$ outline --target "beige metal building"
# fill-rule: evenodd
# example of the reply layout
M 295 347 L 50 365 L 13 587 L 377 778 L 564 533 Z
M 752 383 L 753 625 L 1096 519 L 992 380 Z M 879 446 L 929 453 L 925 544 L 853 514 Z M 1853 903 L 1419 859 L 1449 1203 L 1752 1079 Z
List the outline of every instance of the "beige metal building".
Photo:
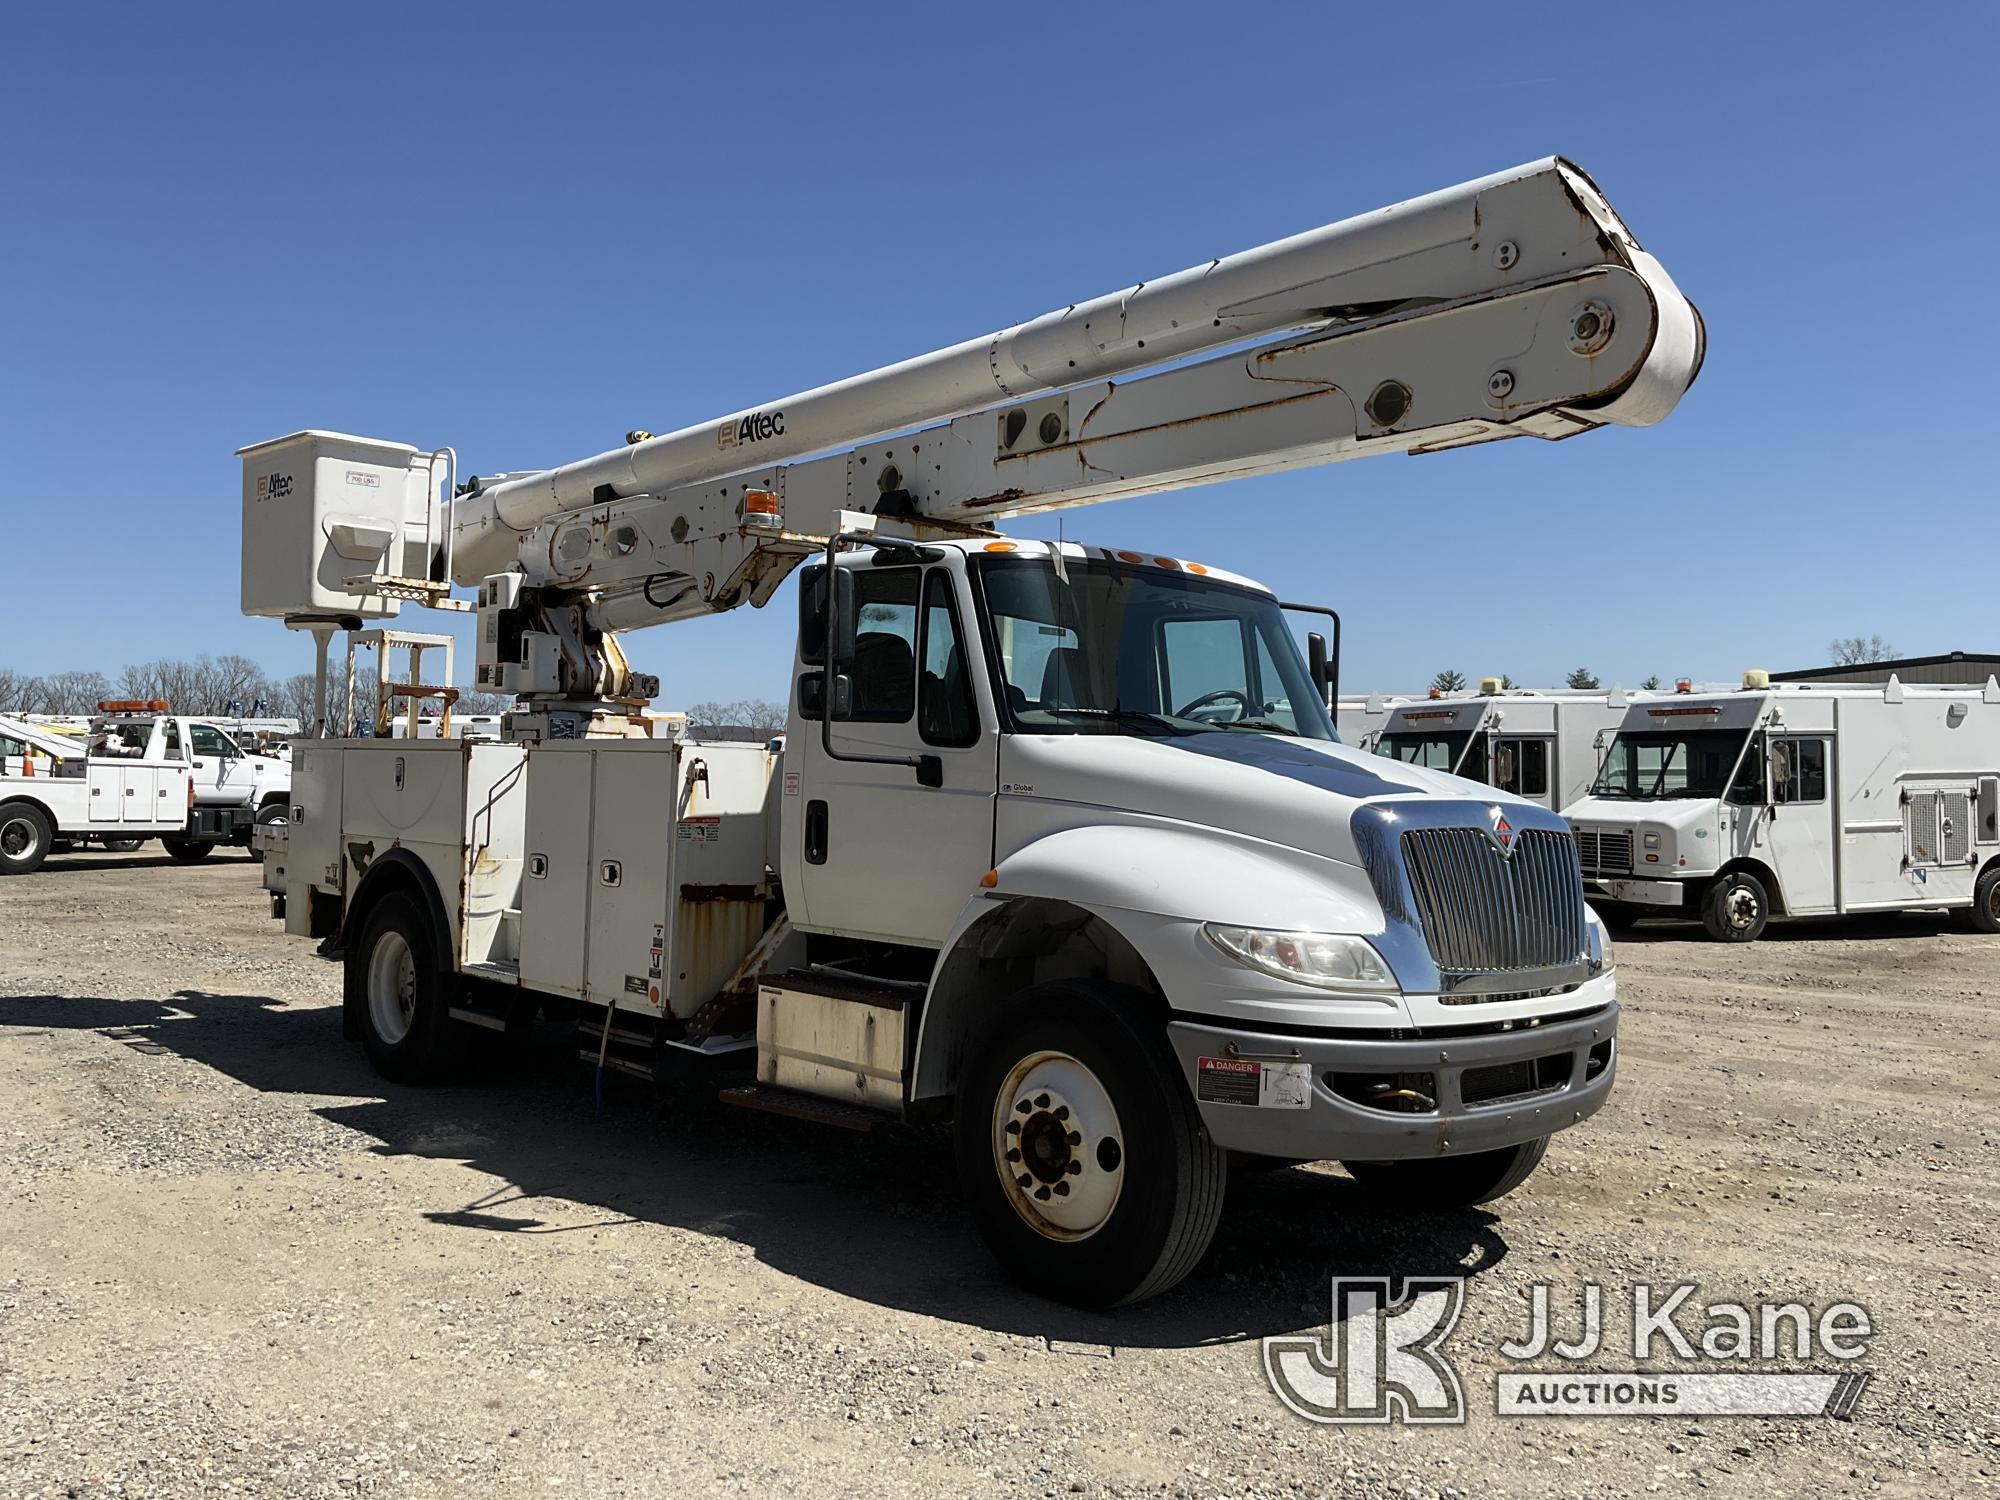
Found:
M 1885 683 L 1892 674 L 1905 684 L 1983 685 L 1989 677 L 2000 676 L 2000 653 L 1953 652 L 1944 654 L 1865 663 L 1848 666 L 1829 666 L 1771 673 L 1773 682 L 1862 683 Z

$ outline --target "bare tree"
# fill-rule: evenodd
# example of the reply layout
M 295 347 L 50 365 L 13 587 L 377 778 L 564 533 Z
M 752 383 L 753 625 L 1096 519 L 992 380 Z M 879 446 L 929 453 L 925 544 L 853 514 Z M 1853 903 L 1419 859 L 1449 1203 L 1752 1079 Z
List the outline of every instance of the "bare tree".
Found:
M 1859 636 L 1833 639 L 1827 647 L 1831 664 L 1842 667 L 1869 664 L 1895 659 L 1897 650 L 1878 633 L 1865 638 Z
M 17 713 L 32 712 L 38 709 L 43 686 L 39 678 L 0 668 L 0 713 Z
M 1571 671 L 1565 679 L 1568 688 L 1578 690 L 1594 690 L 1600 687 L 1599 678 L 1586 667 L 1580 667 Z
M 785 705 L 768 700 L 747 699 L 728 702 L 710 701 L 694 704 L 687 711 L 689 732 L 696 735 L 717 738 L 767 739 L 786 728 L 787 712 Z
M 53 674 L 41 680 L 40 711 L 51 714 L 80 715 L 95 712 L 98 703 L 111 696 L 111 685 L 101 672 L 89 671 L 68 671 Z
M 461 688 L 454 709 L 454 714 L 487 716 L 504 714 L 514 709 L 518 700 L 513 694 L 491 692 L 468 687 Z
M 1435 675 L 1430 684 L 1431 691 L 1443 694 L 1455 694 L 1463 691 L 1466 681 L 1464 674 L 1454 669 L 1446 669 Z
M 268 698 L 273 716 L 294 719 L 307 733 L 314 729 L 316 674 L 307 672 L 292 675 L 282 680 L 269 684 Z

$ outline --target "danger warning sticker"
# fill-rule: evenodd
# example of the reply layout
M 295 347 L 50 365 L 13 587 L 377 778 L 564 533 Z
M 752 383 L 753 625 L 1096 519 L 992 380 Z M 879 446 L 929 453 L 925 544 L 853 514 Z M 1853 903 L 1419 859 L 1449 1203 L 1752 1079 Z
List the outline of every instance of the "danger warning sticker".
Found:
M 1264 1062 L 1236 1058 L 1202 1057 L 1198 1060 L 1197 1099 L 1202 1102 L 1286 1109 L 1307 1109 L 1311 1102 L 1311 1066 L 1303 1062 Z

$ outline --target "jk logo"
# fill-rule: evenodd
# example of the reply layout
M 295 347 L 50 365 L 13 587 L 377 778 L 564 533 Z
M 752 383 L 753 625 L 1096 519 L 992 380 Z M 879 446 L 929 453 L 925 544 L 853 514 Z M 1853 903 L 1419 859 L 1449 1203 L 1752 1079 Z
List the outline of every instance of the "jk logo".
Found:
M 1462 1278 L 1403 1278 L 1401 1300 L 1391 1300 L 1391 1283 L 1387 1277 L 1333 1279 L 1331 1324 L 1324 1340 L 1312 1335 L 1270 1336 L 1262 1340 L 1265 1371 L 1272 1388 L 1287 1408 L 1307 1420 L 1329 1424 L 1406 1422 L 1462 1425 L 1466 1420 L 1465 1398 L 1456 1372 L 1440 1350 L 1462 1311 L 1464 1291 Z

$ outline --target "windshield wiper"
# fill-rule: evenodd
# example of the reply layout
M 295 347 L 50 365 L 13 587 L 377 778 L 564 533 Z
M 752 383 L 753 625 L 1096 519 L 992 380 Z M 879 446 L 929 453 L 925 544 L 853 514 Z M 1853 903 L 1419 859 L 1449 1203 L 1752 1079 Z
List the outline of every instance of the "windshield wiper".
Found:
M 1038 711 L 1052 715 L 1096 719 L 1122 724 L 1150 724 L 1170 734 L 1184 735 L 1195 732 L 1178 721 L 1163 715 L 1143 710 L 1120 708 L 1109 709 L 1093 707 L 1043 707 Z
M 1261 719 L 1241 719 L 1214 724 L 1209 727 L 1227 730 L 1245 729 L 1258 732 L 1273 732 L 1293 737 L 1298 737 L 1299 731 L 1295 728 L 1285 725 L 1273 720 Z

